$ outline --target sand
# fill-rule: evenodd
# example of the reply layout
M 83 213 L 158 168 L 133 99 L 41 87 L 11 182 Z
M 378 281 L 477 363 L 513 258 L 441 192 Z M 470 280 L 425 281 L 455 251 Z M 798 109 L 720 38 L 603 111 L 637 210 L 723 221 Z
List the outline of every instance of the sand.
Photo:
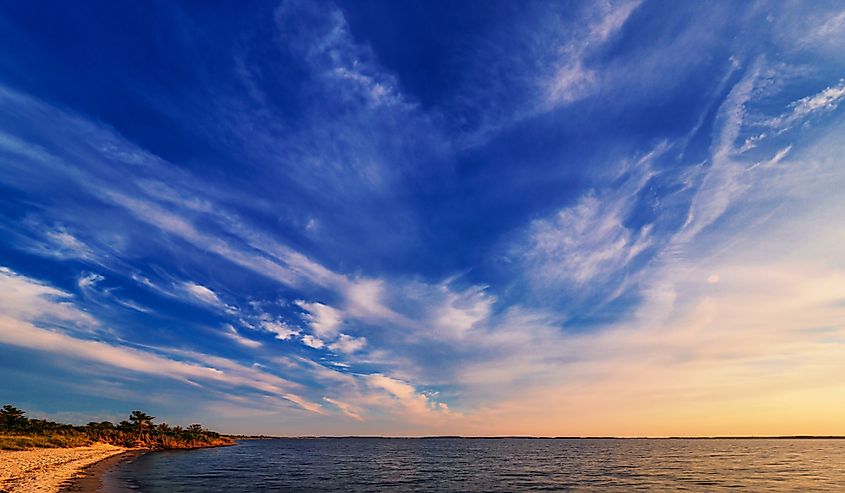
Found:
M 91 446 L 71 448 L 50 448 L 21 451 L 0 451 L 0 492 L 11 493 L 57 493 L 64 482 L 79 476 L 86 467 L 110 457 L 127 452 L 126 448 L 102 444 L 96 444 Z

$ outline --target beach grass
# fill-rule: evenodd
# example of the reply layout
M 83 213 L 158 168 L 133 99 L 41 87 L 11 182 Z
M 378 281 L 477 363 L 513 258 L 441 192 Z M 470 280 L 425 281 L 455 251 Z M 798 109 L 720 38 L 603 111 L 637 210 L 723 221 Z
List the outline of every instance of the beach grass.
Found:
M 66 434 L 32 435 L 12 435 L 0 434 L 0 450 L 25 450 L 33 448 L 70 448 L 90 445 L 93 441 L 86 436 L 79 434 L 74 434 L 70 435 Z

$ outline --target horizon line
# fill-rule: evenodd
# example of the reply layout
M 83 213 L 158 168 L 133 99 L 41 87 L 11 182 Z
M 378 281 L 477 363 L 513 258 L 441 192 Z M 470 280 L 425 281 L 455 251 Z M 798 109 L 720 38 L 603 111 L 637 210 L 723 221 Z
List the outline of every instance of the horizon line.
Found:
M 628 440 L 644 440 L 648 439 L 661 440 L 714 440 L 719 439 L 728 440 L 751 439 L 845 439 L 845 435 L 724 435 L 702 436 L 574 436 L 510 435 L 475 436 L 467 435 L 424 435 L 416 436 L 364 435 L 312 435 L 290 436 L 223 434 L 225 436 L 240 439 L 492 439 L 537 439 L 560 440 L 600 440 L 605 439 Z

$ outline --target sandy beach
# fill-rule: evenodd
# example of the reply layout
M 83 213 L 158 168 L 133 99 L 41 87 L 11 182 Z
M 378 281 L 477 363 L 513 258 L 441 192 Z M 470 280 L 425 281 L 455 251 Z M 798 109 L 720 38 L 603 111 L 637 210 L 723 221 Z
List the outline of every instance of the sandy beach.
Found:
M 131 449 L 103 444 L 96 444 L 91 446 L 71 448 L 49 448 L 19 451 L 0 451 L 0 493 L 56 493 L 64 483 L 80 474 L 87 467 L 100 461 L 126 452 Z

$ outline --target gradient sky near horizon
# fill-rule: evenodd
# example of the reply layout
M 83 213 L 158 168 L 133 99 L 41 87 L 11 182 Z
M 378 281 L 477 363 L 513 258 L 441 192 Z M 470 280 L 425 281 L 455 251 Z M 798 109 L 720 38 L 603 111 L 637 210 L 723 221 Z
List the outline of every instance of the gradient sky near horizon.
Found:
M 843 2 L 705 2 L 313 1 L 249 2 L 4 2 L 0 7 L 0 398 L 39 416 L 75 422 L 114 419 L 140 408 L 171 423 L 201 422 L 223 432 L 298 435 L 652 435 L 845 434 L 845 12 Z

